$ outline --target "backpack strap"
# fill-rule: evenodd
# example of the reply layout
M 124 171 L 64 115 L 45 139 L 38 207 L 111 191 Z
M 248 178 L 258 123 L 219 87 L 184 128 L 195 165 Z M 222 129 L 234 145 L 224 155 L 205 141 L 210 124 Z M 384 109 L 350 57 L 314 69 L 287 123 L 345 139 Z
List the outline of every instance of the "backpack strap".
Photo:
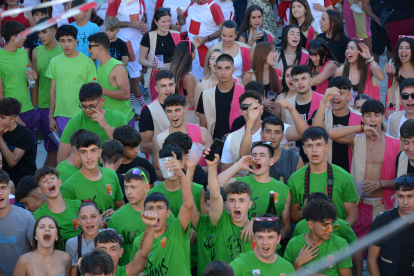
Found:
M 328 162 L 327 161 L 328 169 L 327 171 L 328 175 L 328 181 L 326 189 L 326 193 L 328 196 L 331 202 L 332 202 L 333 184 L 334 180 L 333 177 L 333 173 L 331 164 Z M 305 188 L 304 200 L 306 200 L 308 198 L 310 189 L 310 165 L 308 165 L 305 174 L 305 185 L 304 190 Z

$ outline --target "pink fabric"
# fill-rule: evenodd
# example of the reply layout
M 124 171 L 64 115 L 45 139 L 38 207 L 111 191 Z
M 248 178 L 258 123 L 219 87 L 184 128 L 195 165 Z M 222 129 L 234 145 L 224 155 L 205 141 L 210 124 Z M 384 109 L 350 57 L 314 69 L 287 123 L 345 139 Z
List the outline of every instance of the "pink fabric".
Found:
M 322 94 L 323 96 L 328 88 L 329 81 L 328 79 L 326 80 L 320 84 L 316 86 L 316 92 Z M 332 61 L 328 60 L 321 68 L 319 72 L 321 73 L 326 65 Z
M 388 84 L 387 89 L 391 88 L 392 84 L 392 79 L 388 78 Z M 395 110 L 395 106 L 394 108 L 392 108 L 388 106 L 385 107 L 385 111 L 388 110 Z M 388 93 L 386 93 L 385 105 L 388 101 Z M 404 106 L 403 108 L 402 104 L 400 104 L 400 109 L 399 109 L 400 111 L 404 110 Z
M 238 85 L 236 82 L 235 85 L 232 101 L 229 119 L 230 128 L 234 120 L 240 116 L 242 116 L 241 115 L 238 98 L 244 93 L 244 86 Z M 219 120 L 221 118 L 216 118 L 216 120 Z
M 268 39 L 268 42 L 273 43 L 273 39 L 271 35 L 270 34 L 266 34 Z
M 188 123 L 187 124 L 187 134 L 191 137 L 192 141 L 193 142 L 197 142 L 201 144 L 203 144 L 202 137 L 201 133 L 200 126 L 194 124 Z M 207 166 L 207 164 L 203 156 L 198 164 L 202 167 Z
M 310 118 L 312 116 L 313 112 L 319 108 L 319 104 L 323 97 L 324 96 L 318 93 L 314 92 L 313 93 L 311 103 L 310 110 L 308 115 L 307 118 Z M 311 127 L 310 125 L 307 126 Z
M 353 126 L 360 125 L 361 123 L 361 116 L 356 114 L 352 112 L 350 112 L 349 123 L 348 121 L 348 126 Z M 352 158 L 353 156 L 352 151 L 350 147 L 348 147 L 348 151 L 349 169 L 349 173 L 350 173 L 352 162 Z
M 375 99 L 380 101 L 380 86 L 374 86 L 372 80 L 371 66 L 369 63 L 368 68 L 368 73 L 366 85 L 363 93 L 368 95 L 373 99 Z
M 282 73 L 281 69 L 275 68 L 274 67 L 278 80 L 278 87 L 282 87 L 282 83 L 281 78 Z
M 353 39 L 358 38 L 356 31 L 354 15 L 353 16 L 353 11 L 351 10 L 351 6 L 348 0 L 344 0 L 343 13 L 345 21 L 345 25 L 347 32 L 348 38 Z M 369 26 L 369 19 L 368 15 L 365 14 L 365 22 L 366 30 L 365 35 L 366 33 L 367 37 L 371 37 L 372 35 Z
M 372 223 L 372 219 L 373 207 L 372 205 L 364 204 L 362 200 L 363 199 L 361 199 L 357 206 L 358 210 L 358 220 L 356 224 L 352 227 L 357 237 L 360 238 L 368 234 L 369 230 L 370 230 L 370 226 Z
M 243 75 L 249 70 L 251 66 L 250 55 L 250 48 L 240 47 L 240 49 L 243 61 L 242 67 Z
M 395 179 L 396 175 L 396 166 L 395 161 L 399 152 L 400 144 L 400 140 L 392 137 L 386 136 L 386 140 L 384 156 L 382 169 L 381 176 L 381 180 L 390 180 Z M 383 188 L 384 205 L 387 211 L 393 208 L 395 199 L 390 198 L 395 195 L 395 189 Z
M 310 28 L 308 30 L 308 35 L 306 45 L 306 49 L 308 49 L 310 45 L 310 40 L 312 40 L 315 32 L 314 28 L 311 25 Z
M 306 53 L 302 52 L 301 57 L 300 64 L 298 65 L 306 65 L 308 60 L 309 60 L 309 55 Z

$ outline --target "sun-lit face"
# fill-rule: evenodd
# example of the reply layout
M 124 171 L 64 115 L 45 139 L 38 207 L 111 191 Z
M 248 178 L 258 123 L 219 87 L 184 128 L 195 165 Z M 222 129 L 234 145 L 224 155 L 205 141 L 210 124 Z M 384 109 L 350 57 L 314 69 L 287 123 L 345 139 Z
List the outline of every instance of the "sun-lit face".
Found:
M 78 216 L 78 220 L 81 227 L 85 234 L 85 237 L 88 237 L 93 238 L 98 234 L 100 222 L 102 217 L 96 207 L 89 205 L 85 206 L 83 206 L 79 212 Z
M 325 33 L 329 31 L 330 29 L 330 23 L 329 16 L 325 11 L 322 15 L 321 19 L 319 21 L 321 27 L 320 28 L 322 33 Z
M 246 98 L 242 101 L 241 105 L 246 105 L 244 104 L 251 105 L 254 103 L 259 103 L 259 100 L 258 100 L 254 98 Z M 242 115 L 247 122 L 248 120 L 248 110 L 242 110 L 240 109 Z M 263 107 L 264 106 L 260 105 L 255 108 L 256 109 L 260 109 L 260 113 L 258 117 L 258 120 L 260 120 L 261 116 L 263 113 Z
M 285 81 L 290 91 L 291 90 L 295 90 L 294 86 L 293 85 L 293 80 L 291 76 L 291 70 L 294 68 L 289 68 L 286 70 L 285 77 Z
M 60 194 L 60 188 L 62 184 L 62 182 L 56 175 L 51 173 L 51 174 L 46 175 L 41 178 L 38 184 L 39 188 L 38 187 L 39 192 L 43 193 L 48 199 L 53 199 L 57 198 Z
M 105 33 L 107 34 L 110 40 L 110 41 L 114 41 L 116 39 L 117 35 L 120 30 L 120 29 L 111 30 L 107 29 L 106 29 Z
M 263 17 L 262 13 L 258 10 L 254 10 L 250 15 L 250 25 L 255 29 L 257 29 L 257 25 L 259 25 L 260 30 L 262 27 Z
M 400 211 L 406 215 L 407 215 L 414 211 L 414 190 L 408 191 L 404 191 L 401 189 L 398 190 L 396 190 L 397 200 L 397 201 Z
M 38 35 L 40 40 L 43 45 L 47 45 L 48 44 L 54 40 L 55 40 L 55 38 L 56 30 L 52 28 L 48 28 L 48 29 L 38 32 Z
M 302 94 L 307 92 L 311 89 L 312 81 L 310 74 L 306 73 L 301 73 L 303 74 L 296 75 L 292 77 L 293 83 L 293 85 L 298 94 Z
M 82 167 L 86 168 L 87 170 L 91 170 L 95 169 L 98 165 L 98 161 L 102 150 L 96 145 L 91 145 L 88 147 L 80 147 L 77 151 L 77 153 L 80 158 L 82 165 Z
M 219 52 L 213 52 L 210 57 L 209 62 L 209 66 L 212 72 L 212 73 L 216 73 L 216 67 L 215 69 L 216 63 L 216 59 L 222 54 Z
M 232 74 L 234 73 L 235 69 L 231 62 L 227 61 L 221 61 L 218 63 L 216 63 L 216 71 L 220 82 L 226 82 L 232 79 Z
M 410 138 L 404 138 L 401 136 L 400 135 L 400 140 L 402 148 L 409 158 L 410 160 L 414 161 L 414 137 Z
M 320 139 L 313 140 L 309 139 L 308 140 L 304 142 L 303 147 L 304 152 L 307 156 L 309 160 L 309 162 L 316 165 L 320 164 L 325 161 L 325 156 L 328 151 L 329 145 L 330 144 L 326 143 L 324 139 L 320 138 Z
M 162 16 L 158 21 L 158 22 L 154 20 L 157 27 L 160 31 L 164 32 L 168 32 L 170 28 L 171 24 L 171 17 L 168 15 L 164 15 L 166 16 Z
M 236 30 L 235 28 L 230 28 L 222 27 L 221 34 L 221 38 L 223 42 L 224 46 L 229 47 L 233 44 L 236 39 L 237 35 Z
M 293 47 L 297 47 L 299 45 L 300 41 L 300 29 L 296 28 L 291 28 L 288 32 L 287 36 L 287 40 L 288 44 L 292 46 Z
M 339 95 L 334 95 L 334 96 L 330 102 L 331 105 L 334 110 L 342 110 L 343 108 L 347 108 L 349 102 L 352 98 L 352 94 L 349 90 L 345 89 L 341 89 L 339 92 Z
M 145 199 L 147 192 L 148 194 L 149 188 L 149 184 L 147 184 L 145 180 L 141 180 L 131 179 L 129 182 L 125 181 L 124 184 L 125 190 L 125 194 L 128 200 L 131 204 L 136 204 L 140 202 Z
M 274 48 L 273 49 L 268 55 L 266 61 L 267 64 L 271 66 L 275 66 L 276 61 L 277 57 L 277 54 Z
M 71 36 L 62 36 L 59 38 L 59 42 L 66 56 L 70 56 L 76 49 L 77 45 L 77 39 Z
M 53 248 L 58 235 L 57 231 L 57 227 L 55 223 L 52 219 L 46 217 L 40 220 L 36 229 L 35 233 L 36 233 L 34 238 L 36 238 L 39 246 L 43 247 L 44 248 Z
M 366 100 L 367 99 L 361 99 L 354 102 L 354 109 L 359 112 L 361 112 L 361 108 L 363 104 Z
M 106 252 L 110 255 L 114 262 L 114 267 L 118 267 L 119 260 L 121 257 L 123 253 L 123 249 L 120 244 L 116 242 L 100 243 L 98 242 L 96 246 L 96 249 L 105 251 Z
M 251 157 L 252 156 L 255 162 L 253 166 L 254 174 L 258 176 L 266 175 L 268 173 L 270 166 L 274 165 L 274 160 L 270 155 L 269 149 L 265 146 L 257 146 L 252 149 Z
M 169 121 L 171 126 L 174 128 L 179 128 L 185 121 L 184 122 L 184 117 L 186 112 L 186 108 L 183 106 L 177 105 L 179 106 L 171 106 L 165 107 L 165 112 Z
M 272 148 L 275 149 L 279 146 L 284 137 L 283 131 L 281 125 L 275 125 L 267 123 L 266 123 L 264 127 L 264 129 L 262 129 L 262 135 L 263 141 L 267 141 L 272 142 Z
M 362 115 L 362 122 L 366 125 L 371 126 L 371 127 L 376 129 L 380 134 L 381 131 L 382 123 L 385 119 L 385 115 L 380 113 L 371 112 L 367 112 Z
M 347 59 L 350 64 L 355 64 L 353 63 L 357 62 L 358 58 L 359 55 L 357 46 L 355 42 L 353 41 L 352 41 L 348 43 L 345 53 Z
M 174 79 L 163 78 L 165 79 L 158 80 L 156 83 L 155 89 L 158 93 L 158 97 L 160 102 L 163 103 L 166 98 L 171 95 L 174 94 L 175 90 L 175 86 Z
M 3 210 L 8 207 L 9 202 L 10 188 L 6 183 L 0 183 L 0 210 Z
M 267 260 L 271 259 L 274 255 L 276 251 L 277 246 L 280 241 L 281 237 L 277 232 L 273 231 L 269 232 L 256 232 L 254 235 L 254 241 L 256 245 L 255 253 L 257 257 L 257 255 L 259 255 L 258 257 L 263 260 Z
M 405 87 L 401 93 L 400 96 L 400 100 L 402 105 L 403 105 L 405 112 L 409 114 L 413 114 L 414 112 L 414 98 L 413 100 L 414 94 L 414 87 Z M 406 97 L 407 95 L 409 96 L 408 99 L 403 99 L 402 96 Z
M 409 43 L 405 41 L 402 41 L 398 49 L 398 54 L 400 59 L 402 63 L 409 62 L 410 62 L 411 58 L 412 51 Z
M 293 1 L 292 4 L 291 9 L 292 7 L 292 13 L 295 18 L 301 18 L 305 16 L 306 14 L 306 9 L 301 3 Z
M 166 221 L 169 216 L 170 216 L 171 212 L 171 210 L 167 208 L 166 203 L 162 201 L 158 201 L 156 202 L 149 202 L 145 203 L 145 211 L 153 211 L 157 212 L 158 216 L 158 220 L 155 226 L 155 232 L 165 231 L 165 230 L 167 226 Z
M 316 222 L 308 221 L 308 225 L 310 229 L 312 229 L 316 236 L 323 240 L 329 240 L 330 237 L 333 231 L 333 225 L 334 221 L 331 219 L 326 219 L 322 222 Z M 327 226 L 328 228 L 328 229 L 325 233 L 324 230 Z
M 248 218 L 248 211 L 252 204 L 252 202 L 249 195 L 245 193 L 243 194 L 228 194 L 227 197 L 227 204 L 233 223 L 239 226 L 243 226 L 246 221 Z

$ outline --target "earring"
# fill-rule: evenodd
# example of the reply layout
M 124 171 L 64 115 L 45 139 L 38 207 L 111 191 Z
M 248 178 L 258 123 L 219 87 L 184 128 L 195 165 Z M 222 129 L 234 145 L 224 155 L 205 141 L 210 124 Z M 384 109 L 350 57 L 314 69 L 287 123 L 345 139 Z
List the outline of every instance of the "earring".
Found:
M 250 25 L 251 25 L 250 21 L 249 24 Z
M 58 238 L 56 238 L 56 241 L 58 241 Z
M 37 237 L 34 238 L 37 240 Z

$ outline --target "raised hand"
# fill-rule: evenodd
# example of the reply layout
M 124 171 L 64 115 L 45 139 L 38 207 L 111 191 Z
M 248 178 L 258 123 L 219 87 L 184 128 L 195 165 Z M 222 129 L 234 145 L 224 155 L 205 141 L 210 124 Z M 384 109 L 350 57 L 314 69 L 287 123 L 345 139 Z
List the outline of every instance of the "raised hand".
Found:
M 252 122 L 257 121 L 255 120 L 259 117 L 261 110 L 262 112 L 263 106 L 261 104 L 257 103 L 253 103 L 249 106 L 248 111 L 248 121 Z
M 368 137 L 372 140 L 375 141 L 377 139 L 382 140 L 381 136 L 380 135 L 376 129 L 366 125 L 364 127 L 364 131 L 367 137 Z
M 285 99 L 277 100 L 276 103 L 278 104 L 283 108 L 287 110 L 291 110 L 291 108 L 293 108 L 291 104 L 289 102 L 287 98 L 283 98 Z
M 158 213 L 154 211 L 143 211 L 145 212 L 141 212 L 141 219 L 144 224 L 148 226 L 154 226 L 157 224 L 158 220 Z
M 252 156 L 243 156 L 238 162 L 240 170 L 245 170 L 254 173 L 253 169 L 252 169 L 249 167 L 255 164 L 255 162 Z
M 174 160 L 166 162 L 164 165 L 167 171 L 173 171 L 175 172 L 173 173 L 179 177 L 185 176 L 182 170 L 181 160 L 177 160 L 177 157 L 175 153 L 173 152 L 172 151 L 173 159 Z
M 187 156 L 186 154 L 186 159 L 185 161 L 188 169 L 189 168 L 195 168 L 200 161 L 202 157 L 202 153 L 195 164 L 194 162 L 193 162 L 189 160 L 189 158 L 191 150 L 189 150 Z
M 211 161 L 207 159 L 205 159 L 208 166 L 210 166 L 217 165 L 217 164 L 220 159 L 220 158 L 218 154 L 214 154 L 215 158 L 213 161 Z M 206 148 L 204 152 L 203 158 L 204 157 L 205 157 L 209 154 L 211 150 L 210 148 Z
M 253 228 L 253 220 L 251 220 L 240 232 L 240 239 L 243 239 L 244 237 L 244 242 L 247 242 L 247 238 L 250 243 L 253 237 L 254 237 Z
M 94 108 L 93 111 L 96 112 L 92 114 L 91 117 L 92 121 L 97 122 L 102 127 L 100 128 L 104 128 L 108 126 L 108 124 L 105 119 L 104 114 L 100 111 L 98 109 Z
M 340 89 L 339 89 L 336 87 L 330 87 L 332 88 L 328 88 L 325 93 L 322 100 L 325 104 L 332 100 L 335 96 L 339 96 L 340 94 Z
M 367 60 L 372 58 L 370 57 L 372 57 L 370 52 L 368 46 L 363 43 L 359 43 L 359 45 L 361 48 L 362 52 L 358 50 L 358 52 L 362 57 L 366 59 Z

